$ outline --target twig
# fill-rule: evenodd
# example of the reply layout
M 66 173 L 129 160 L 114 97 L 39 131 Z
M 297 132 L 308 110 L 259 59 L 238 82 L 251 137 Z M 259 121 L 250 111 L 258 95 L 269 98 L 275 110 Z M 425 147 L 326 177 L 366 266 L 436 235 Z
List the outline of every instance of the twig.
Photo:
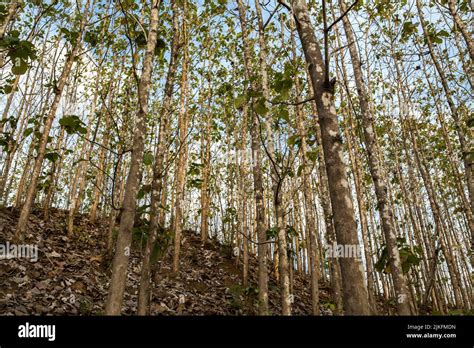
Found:
M 263 26 L 263 29 L 264 31 L 266 27 L 270 22 L 273 16 L 282 4 L 279 2 Z
M 329 54 L 328 33 L 329 31 L 327 26 L 326 5 L 326 1 L 322 0 L 322 13 L 323 17 L 324 35 L 324 58 L 325 62 L 324 73 L 324 83 L 326 87 L 329 86 Z
M 263 242 L 257 242 L 253 240 L 242 232 L 237 229 L 237 232 L 244 236 L 247 240 L 254 244 L 259 245 L 261 245 L 275 243 L 275 241 L 269 240 L 267 240 Z
M 267 101 L 274 105 L 284 104 L 282 105 L 296 106 L 309 102 L 315 100 L 315 96 L 313 96 L 311 97 L 306 99 L 298 102 L 289 102 L 281 101 L 269 100 Z

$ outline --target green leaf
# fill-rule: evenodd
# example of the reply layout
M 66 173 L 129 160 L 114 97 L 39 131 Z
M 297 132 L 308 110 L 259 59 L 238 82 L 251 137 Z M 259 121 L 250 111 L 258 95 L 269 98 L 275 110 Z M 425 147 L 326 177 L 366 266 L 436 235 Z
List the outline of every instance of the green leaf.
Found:
M 194 188 L 201 189 L 203 181 L 202 179 L 197 178 L 189 180 L 188 185 L 192 188 Z
M 384 271 L 385 268 L 388 262 L 388 253 L 387 248 L 384 248 L 381 253 L 379 259 L 374 266 L 377 271 L 380 272 Z
M 145 195 L 151 192 L 152 185 L 143 185 L 139 190 L 137 194 L 137 199 L 141 199 L 145 197 Z
M 29 135 L 33 133 L 34 129 L 32 128 L 28 128 L 24 131 L 23 135 L 25 138 L 29 136 Z
M 397 238 L 397 245 L 399 252 L 402 269 L 403 273 L 407 273 L 413 266 L 417 266 L 420 262 L 422 260 L 421 255 L 421 250 L 418 246 L 414 246 L 413 250 L 408 246 L 403 238 Z M 375 265 L 375 269 L 379 272 L 390 273 L 391 269 L 389 259 L 388 250 L 384 244 L 378 260 Z
M 440 31 L 437 34 L 437 36 L 445 37 L 449 37 L 449 33 L 445 30 L 444 29 Z
M 79 32 L 77 31 L 71 31 L 64 27 L 60 29 L 60 33 L 62 33 L 67 41 L 73 44 L 77 39 L 79 35 Z
M 87 31 L 84 36 L 84 41 L 93 47 L 96 47 L 99 41 L 99 40 L 96 33 L 92 31 Z
M 263 99 L 259 99 L 256 104 L 255 107 L 255 111 L 258 115 L 263 116 L 265 116 L 268 112 L 269 111 L 265 104 L 265 100 Z
M 159 38 L 158 37 L 157 42 L 155 48 L 155 55 L 160 55 L 166 48 L 166 43 L 163 39 Z
M 403 24 L 402 34 L 401 35 L 402 41 L 407 41 L 407 40 L 411 35 L 417 31 L 417 26 L 410 21 L 408 21 Z
M 239 109 L 242 108 L 242 107 L 246 101 L 246 96 L 244 95 L 240 95 L 235 99 L 234 104 L 235 108 Z
M 294 237 L 298 236 L 298 233 L 296 229 L 292 226 L 288 225 L 286 228 L 286 232 L 288 237 Z
M 14 75 L 21 75 L 25 74 L 28 68 L 28 65 L 26 61 L 20 58 L 16 58 L 12 67 L 11 70 Z
M 304 165 L 302 164 L 298 166 L 297 172 L 297 176 L 300 177 L 302 172 L 304 169 Z
M 280 108 L 276 116 L 277 116 L 278 119 L 282 119 L 286 121 L 288 123 L 290 123 L 289 112 L 287 108 L 285 107 L 281 107 L 283 108 Z
M 318 157 L 318 150 L 313 150 L 315 151 L 308 151 L 306 154 L 307 156 L 311 161 L 316 162 L 316 161 Z
M 59 154 L 55 152 L 50 152 L 45 154 L 44 158 L 54 163 L 59 159 Z
M 276 238 L 278 235 L 278 230 L 276 226 L 275 226 L 271 228 L 269 228 L 266 232 L 266 239 L 268 240 Z
M 144 33 L 142 32 L 144 31 L 140 31 L 136 37 L 135 38 L 135 42 L 139 48 L 143 48 L 147 45 L 147 41 Z
M 149 152 L 146 152 L 143 157 L 143 161 L 144 165 L 149 166 L 153 164 L 154 158 L 153 154 Z
M 82 122 L 78 116 L 72 115 L 62 117 L 59 121 L 59 124 L 65 129 L 68 134 L 86 134 L 88 130 L 84 127 L 84 123 Z
M 301 142 L 301 139 L 299 135 L 297 134 L 293 134 L 295 135 L 290 136 L 287 141 L 289 146 L 300 146 Z
M 4 94 L 8 94 L 12 92 L 13 88 L 13 86 L 9 84 L 8 84 L 4 86 L 3 87 L 3 92 Z

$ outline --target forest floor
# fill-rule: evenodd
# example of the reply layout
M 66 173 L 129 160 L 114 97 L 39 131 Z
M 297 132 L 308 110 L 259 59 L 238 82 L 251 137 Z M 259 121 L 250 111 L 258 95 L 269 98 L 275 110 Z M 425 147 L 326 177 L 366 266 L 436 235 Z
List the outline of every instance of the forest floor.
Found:
M 111 271 L 111 258 L 107 256 L 106 245 L 107 224 L 104 220 L 92 223 L 84 216 L 78 215 L 75 221 L 75 235 L 69 239 L 66 232 L 67 211 L 52 210 L 49 221 L 43 220 L 42 210 L 36 210 L 31 214 L 27 236 L 23 243 L 37 245 L 39 258 L 36 262 L 22 258 L 0 259 L 0 315 L 102 315 L 104 310 Z M 172 253 L 169 249 L 161 261 L 156 261 L 153 279 L 153 296 L 151 308 L 151 315 L 256 315 L 257 304 L 257 260 L 251 255 L 250 263 L 249 286 L 245 288 L 241 285 L 241 271 L 230 251 L 214 240 L 202 244 L 198 235 L 191 231 L 184 231 L 179 275 L 172 274 Z M 133 247 L 131 253 L 124 302 L 123 313 L 129 315 L 136 313 L 140 271 L 140 247 Z M 293 311 L 295 315 L 311 315 L 311 301 L 309 277 L 295 273 L 293 279 L 294 298 Z M 12 239 L 19 212 L 9 208 L 0 208 L 0 245 Z M 280 314 L 280 301 L 277 281 L 272 271 L 269 280 L 269 301 L 271 314 Z M 330 298 L 328 285 L 320 285 L 320 307 L 323 315 L 330 315 Z

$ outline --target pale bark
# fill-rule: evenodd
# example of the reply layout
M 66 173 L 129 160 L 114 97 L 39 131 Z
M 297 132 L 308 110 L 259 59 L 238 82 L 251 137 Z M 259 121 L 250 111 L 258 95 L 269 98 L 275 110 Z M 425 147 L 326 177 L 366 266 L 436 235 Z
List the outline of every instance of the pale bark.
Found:
M 210 111 L 212 100 L 212 90 L 209 85 L 207 105 L 204 115 L 204 123 L 201 136 L 201 153 L 202 175 L 201 198 L 201 225 L 200 230 L 201 236 L 201 240 L 204 244 L 207 240 L 209 235 L 209 222 L 208 222 L 210 211 L 210 196 L 209 187 L 211 164 L 211 121 L 212 123 Z
M 15 234 L 15 239 L 22 240 L 26 231 L 30 213 L 36 194 L 38 181 L 42 167 L 44 157 L 51 127 L 55 118 L 56 114 L 62 94 L 76 57 L 81 46 L 83 32 L 86 24 L 89 11 L 90 0 L 87 0 L 83 12 L 79 27 L 79 34 L 71 49 L 70 53 L 66 60 L 60 77 L 56 86 L 54 99 L 44 125 L 43 132 L 39 145 L 38 152 L 36 157 L 31 175 L 31 181 L 29 185 L 25 201 L 22 207 Z
M 282 305 L 282 311 L 284 315 L 291 315 L 290 288 L 288 251 L 286 232 L 286 226 L 283 219 L 284 213 L 282 185 L 284 180 L 283 173 L 277 173 L 275 166 L 276 159 L 275 155 L 273 133 L 269 118 L 265 116 L 264 123 L 267 135 L 266 140 L 267 155 L 272 163 L 270 167 L 272 182 L 273 200 L 278 231 L 278 278 L 280 282 L 280 293 Z M 258 22 L 259 55 L 261 86 L 267 106 L 270 98 L 268 79 L 267 62 L 267 50 L 264 30 L 263 25 L 263 18 L 259 1 L 255 0 L 255 6 Z
M 4 19 L 0 25 L 0 41 L 4 36 L 6 31 L 9 25 L 12 21 L 13 20 L 19 6 L 19 1 L 17 0 L 13 0 L 9 2 L 9 4 L 6 17 Z
M 267 257 L 267 242 L 265 220 L 265 212 L 262 168 L 261 139 L 258 131 L 259 127 L 257 116 L 250 104 L 249 110 L 252 122 L 251 129 L 251 138 L 252 160 L 253 164 L 252 168 L 254 185 L 256 232 L 258 240 L 258 261 L 259 311 L 260 316 L 269 314 L 268 301 L 268 280 Z M 251 75 L 251 57 L 244 5 L 242 0 L 237 0 L 243 44 L 244 61 L 245 75 L 248 81 Z
M 188 142 L 187 135 L 189 123 L 188 102 L 187 98 L 188 90 L 188 69 L 189 59 L 188 36 L 186 22 L 186 18 L 184 16 L 182 30 L 184 37 L 183 63 L 182 67 L 181 86 L 180 107 L 178 123 L 179 139 L 178 148 L 179 154 L 175 170 L 176 174 L 175 197 L 176 195 L 175 206 L 175 212 L 173 228 L 175 233 L 174 242 L 173 267 L 173 272 L 177 273 L 179 270 L 179 262 L 181 242 L 181 233 L 183 229 L 183 213 L 185 184 L 188 154 Z M 186 17 L 186 2 L 185 0 L 183 12 Z
M 395 290 L 396 300 L 399 315 L 410 315 L 409 295 L 406 280 L 401 267 L 400 255 L 397 245 L 397 237 L 395 227 L 393 223 L 393 213 L 388 201 L 388 189 L 382 168 L 382 164 L 379 160 L 376 154 L 376 136 L 374 130 L 374 117 L 369 107 L 367 92 L 361 69 L 361 63 L 356 44 L 349 44 L 349 50 L 359 99 L 360 113 L 363 129 L 365 146 L 367 154 L 370 173 L 374 184 L 377 201 L 382 228 L 384 234 L 388 252 L 391 272 Z M 356 42 L 348 17 L 344 16 L 342 20 L 348 43 Z M 347 10 L 343 0 L 339 0 L 342 14 Z
M 49 216 L 51 205 L 54 199 L 54 196 L 58 182 L 58 177 L 59 177 L 63 162 L 64 150 L 62 149 L 63 145 L 64 136 L 65 130 L 62 128 L 59 135 L 56 146 L 56 150 L 59 151 L 59 160 L 58 158 L 59 163 L 53 162 L 51 167 L 50 182 L 46 196 L 43 203 L 44 213 L 44 219 L 47 220 L 49 219 Z
M 329 183 L 329 190 L 333 211 L 336 235 L 338 244 L 345 245 L 358 246 L 357 227 L 355 220 L 351 194 L 348 182 L 343 152 L 342 140 L 339 129 L 334 101 L 334 87 L 325 80 L 324 72 L 326 68 L 323 59 L 310 19 L 308 8 L 303 0 L 294 0 L 292 6 L 297 23 L 297 28 L 307 63 L 314 92 L 321 127 L 322 143 L 326 165 L 327 175 Z M 340 262 L 342 275 L 344 308 L 347 315 L 369 315 L 369 307 L 367 289 L 365 288 L 362 261 L 354 258 L 342 258 Z
M 87 143 L 85 139 L 89 137 L 92 125 L 92 116 L 90 116 L 86 131 L 85 138 L 81 143 L 81 149 L 79 157 L 76 161 L 76 168 L 70 192 L 70 202 L 68 215 L 67 220 L 67 227 L 68 235 L 71 236 L 73 235 L 74 227 L 74 218 L 76 213 L 80 206 L 81 196 L 82 189 L 85 182 L 84 173 L 86 169 L 86 162 L 90 152 L 88 149 Z
M 471 147 L 469 139 L 467 139 L 460 120 L 457 107 L 456 106 L 453 99 L 450 87 L 448 85 L 444 71 L 441 66 L 435 53 L 433 44 L 430 37 L 422 10 L 421 0 L 416 0 L 416 4 L 421 24 L 431 58 L 441 81 L 447 102 L 449 106 L 461 147 L 461 153 L 463 160 L 466 179 L 470 200 L 471 209 L 474 214 L 474 164 L 471 159 Z M 474 232 L 471 232 L 471 238 L 474 238 Z
M 151 81 L 153 62 L 158 35 L 159 13 L 160 0 L 152 0 L 148 37 L 143 66 L 138 88 L 138 110 L 136 116 L 136 128 L 133 138 L 132 153 L 127 181 L 125 188 L 120 224 L 115 254 L 112 267 L 112 273 L 105 311 L 106 315 L 117 315 L 121 313 L 123 298 L 127 277 L 127 270 L 130 253 L 132 234 L 132 230 L 135 216 L 136 200 L 136 196 L 142 169 L 144 146 L 144 137 L 146 133 L 146 120 L 148 112 L 148 105 L 149 93 L 151 86 Z
M 173 15 L 172 24 L 173 34 L 171 52 L 171 56 L 165 86 L 165 93 L 160 115 L 160 131 L 155 154 L 155 164 L 153 170 L 153 175 L 151 199 L 149 232 L 147 242 L 142 257 L 142 265 L 139 290 L 138 315 L 146 315 L 149 311 L 150 289 L 151 255 L 156 239 L 158 231 L 163 228 L 161 218 L 162 214 L 161 207 L 163 195 L 164 174 L 163 171 L 168 132 L 168 128 L 174 85 L 179 46 L 179 26 L 177 8 L 177 4 L 173 0 L 172 7 Z
M 456 8 L 456 0 L 448 0 L 447 2 L 449 10 L 453 18 L 457 28 L 461 33 L 466 43 L 468 50 L 470 56 L 471 62 L 474 62 L 474 41 L 472 37 L 472 33 L 470 33 L 464 22 L 459 15 L 458 11 Z M 470 15 L 472 18 L 472 13 Z
M 295 111 L 297 128 L 301 141 L 301 158 L 303 169 L 302 174 L 304 201 L 305 233 L 309 242 L 307 246 L 308 250 L 310 271 L 311 275 L 311 285 L 312 311 L 313 315 L 320 315 L 319 304 L 319 289 L 318 284 L 319 276 L 319 268 L 318 245 L 316 237 L 316 220 L 314 212 L 313 191 L 311 184 L 311 173 L 312 165 L 308 158 L 307 153 L 310 149 L 307 143 L 307 139 L 304 121 L 303 110 L 301 105 L 297 105 Z M 295 77 L 295 92 L 297 96 L 296 101 L 297 103 L 301 102 L 299 96 L 301 89 L 298 76 Z M 293 21 L 292 22 L 291 42 L 292 44 L 293 58 L 296 64 L 296 46 L 294 38 Z

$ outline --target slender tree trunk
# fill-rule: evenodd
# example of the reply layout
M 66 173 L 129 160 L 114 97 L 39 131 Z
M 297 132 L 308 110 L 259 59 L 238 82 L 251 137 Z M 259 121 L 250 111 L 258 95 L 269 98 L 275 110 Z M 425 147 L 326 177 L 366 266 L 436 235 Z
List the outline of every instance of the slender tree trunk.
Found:
M 6 202 L 8 198 L 8 192 L 5 192 L 6 185 L 8 178 L 11 166 L 13 162 L 15 154 L 20 145 L 18 142 L 23 134 L 25 125 L 28 117 L 28 112 L 30 108 L 32 103 L 31 96 L 30 97 L 22 99 L 19 109 L 18 113 L 18 117 L 21 121 L 20 122 L 20 126 L 15 136 L 8 142 L 6 154 L 6 159 L 2 169 L 2 174 L 0 180 L 0 202 Z M 5 108 L 3 116 L 3 120 L 6 120 L 8 116 L 8 102 L 13 94 L 12 92 L 8 98 Z M 29 71 L 26 82 L 25 93 L 26 95 L 29 90 L 32 90 L 27 87 L 30 87 L 29 80 Z M 0 128 L 4 125 L 2 121 Z M 3 129 L 0 129 L 0 133 L 2 133 Z M 12 134 L 15 129 L 11 129 Z M 35 76 L 34 80 L 36 80 L 36 72 Z M 0 156 L 2 155 L 0 152 Z
M 0 41 L 4 36 L 6 31 L 9 25 L 12 21 L 16 13 L 19 6 L 19 1 L 17 0 L 12 0 L 5 3 L 9 4 L 8 6 L 7 15 L 5 16 L 3 20 L 0 24 Z
M 265 220 L 265 214 L 264 195 L 262 169 L 261 139 L 258 131 L 259 127 L 257 116 L 253 109 L 252 104 L 249 111 L 252 119 L 251 138 L 252 160 L 253 164 L 252 168 L 254 184 L 254 192 L 256 208 L 256 231 L 258 242 L 258 278 L 259 294 L 259 315 L 265 315 L 269 314 L 268 301 L 268 280 L 267 257 L 267 242 Z M 242 0 L 237 0 L 239 12 L 239 16 L 242 34 L 245 75 L 248 81 L 251 76 L 251 56 L 247 28 L 245 12 L 245 8 Z
M 178 148 L 179 154 L 175 170 L 176 174 L 176 182 L 175 191 L 176 198 L 174 224 L 173 229 L 175 233 L 173 261 L 173 272 L 176 273 L 179 271 L 179 262 L 181 242 L 181 233 L 183 229 L 183 225 L 182 221 L 183 217 L 184 197 L 186 173 L 188 153 L 188 141 L 187 136 L 189 120 L 187 99 L 188 89 L 188 65 L 189 57 L 188 38 L 186 20 L 186 0 L 184 0 L 183 23 L 182 29 L 184 45 L 183 54 L 183 60 L 181 82 L 180 108 L 178 124 L 179 134 L 179 143 Z
M 172 22 L 173 36 L 172 41 L 171 56 L 165 86 L 165 93 L 162 108 L 160 112 L 160 131 L 155 154 L 155 165 L 153 170 L 153 174 L 150 218 L 149 233 L 146 246 L 142 256 L 142 265 L 138 301 L 138 315 L 146 315 L 149 311 L 150 291 L 151 255 L 159 229 L 163 227 L 160 220 L 162 207 L 160 207 L 162 202 L 164 177 L 163 169 L 167 140 L 168 126 L 170 115 L 170 111 L 173 94 L 175 74 L 179 50 L 179 20 L 176 1 L 173 1 L 172 6 L 173 17 Z
M 471 235 L 473 235 L 474 231 L 474 215 L 471 209 L 468 198 L 466 197 L 461 173 L 459 171 L 460 166 L 452 144 L 449 135 L 444 116 L 439 104 L 439 99 L 435 103 L 437 114 L 437 118 L 440 125 L 445 144 L 446 144 L 447 154 L 448 160 L 452 171 L 455 178 L 455 185 L 459 196 L 463 205 L 465 214 L 468 224 Z M 431 90 L 432 95 L 435 95 L 435 91 L 429 79 L 425 66 L 423 66 L 423 70 L 430 90 Z
M 395 65 L 398 83 L 400 88 L 403 99 L 399 98 L 399 106 L 401 114 L 401 121 L 408 129 L 408 134 L 412 142 L 415 159 L 428 195 L 430 207 L 432 212 L 435 225 L 435 235 L 440 243 L 442 252 L 445 257 L 453 288 L 453 293 L 455 298 L 456 304 L 459 308 L 463 308 L 463 301 L 459 274 L 456 268 L 449 249 L 447 248 L 445 240 L 446 231 L 444 223 L 441 217 L 441 211 L 437 199 L 432 179 L 427 170 L 428 166 L 421 150 L 419 147 L 417 139 L 417 127 L 411 113 L 411 103 L 402 84 L 399 62 L 395 58 Z
M 406 280 L 401 267 L 400 255 L 397 245 L 397 237 L 395 228 L 393 224 L 393 212 L 388 203 L 388 189 L 382 169 L 382 165 L 379 161 L 376 154 L 376 143 L 374 128 L 374 117 L 370 110 L 365 83 L 362 75 L 360 59 L 356 44 L 349 44 L 349 50 L 352 62 L 352 66 L 359 98 L 360 113 L 363 129 L 365 146 L 368 158 L 369 168 L 374 184 L 378 207 L 380 214 L 382 228 L 387 246 L 392 277 L 394 285 L 398 312 L 401 315 L 410 315 L 409 296 Z M 344 16 L 342 20 L 348 43 L 356 42 L 348 17 Z M 340 7 L 343 14 L 346 10 L 346 6 L 343 0 L 339 0 Z
M 78 209 L 79 209 L 81 200 L 80 198 L 82 190 L 85 180 L 84 176 L 84 172 L 86 168 L 86 162 L 88 155 L 88 145 L 86 140 L 84 139 L 81 145 L 81 149 L 78 160 L 76 162 L 76 168 L 70 192 L 70 202 L 67 220 L 67 225 L 68 235 L 71 236 L 73 235 L 74 225 L 74 218 Z M 89 137 L 92 125 L 92 116 L 90 116 L 85 137 L 86 139 Z
M 91 209 L 90 207 L 89 218 L 91 222 L 95 222 L 97 215 L 97 210 L 99 205 L 101 194 L 101 189 L 104 184 L 104 175 L 106 160 L 106 149 L 109 145 L 110 139 L 111 137 L 108 131 L 111 125 L 112 117 L 113 117 L 107 107 L 105 99 L 102 102 L 102 106 L 100 110 L 100 115 L 106 114 L 105 126 L 105 130 L 102 136 L 102 146 L 98 157 L 98 161 L 99 165 L 97 169 L 97 173 L 96 180 L 92 196 Z M 115 94 L 114 82 L 110 82 L 111 87 L 112 86 L 108 92 L 108 103 L 110 106 L 113 105 Z M 128 108 L 128 103 L 125 107 L 125 113 Z M 119 80 L 115 85 L 118 86 L 120 82 Z M 115 60 L 113 65 L 115 68 Z
M 97 172 L 96 183 L 93 193 L 92 204 L 89 215 L 90 222 L 95 222 L 97 215 L 97 211 L 100 200 L 101 193 L 100 190 L 103 184 L 104 180 L 104 174 L 106 158 L 106 148 L 101 148 L 98 159 L 99 167 Z M 107 147 L 109 143 L 110 134 L 108 132 L 104 132 L 103 139 L 103 146 Z M 106 131 L 110 126 L 110 115 L 107 115 L 105 125 Z
M 453 18 L 457 28 L 461 33 L 466 43 L 468 50 L 470 56 L 471 62 L 474 62 L 474 41 L 472 37 L 472 33 L 470 33 L 466 25 L 462 20 L 457 11 L 456 6 L 457 1 L 453 0 L 448 0 L 447 2 L 449 10 Z M 472 13 L 470 15 L 472 18 Z
M 248 287 L 249 259 L 249 245 L 248 238 L 250 238 L 247 213 L 247 188 L 246 186 L 248 169 L 246 147 L 247 143 L 248 123 L 247 121 L 248 117 L 248 108 L 246 104 L 243 107 L 241 126 L 241 136 L 239 150 L 240 159 L 239 172 L 238 174 L 240 179 L 238 188 L 242 203 L 237 206 L 241 208 L 241 226 L 243 250 L 243 272 L 242 276 L 243 280 L 243 286 Z
M 283 315 L 291 315 L 291 303 L 289 274 L 288 248 L 286 234 L 286 226 L 283 218 L 284 214 L 282 184 L 283 186 L 283 179 L 277 171 L 274 164 L 276 161 L 274 146 L 273 132 L 271 127 L 269 118 L 265 116 L 264 123 L 267 136 L 266 139 L 267 144 L 266 146 L 269 158 L 272 163 L 270 171 L 271 172 L 274 209 L 275 209 L 275 217 L 279 233 L 278 242 L 278 262 L 275 266 L 278 264 L 278 278 L 280 282 L 280 291 Z M 255 0 L 255 8 L 258 21 L 259 55 L 261 83 L 263 94 L 267 105 L 270 98 L 270 93 L 269 89 L 267 65 L 267 50 L 264 29 L 264 23 L 259 2 Z
M 421 24 L 430 55 L 440 78 L 446 97 L 447 102 L 449 106 L 461 147 L 462 157 L 463 159 L 467 185 L 470 199 L 471 210 L 474 212 L 474 164 L 471 159 L 471 147 L 462 127 L 461 121 L 459 117 L 458 111 L 453 99 L 450 88 L 448 85 L 444 71 L 441 66 L 435 53 L 433 44 L 430 37 L 422 10 L 421 0 L 416 0 L 416 4 Z M 471 238 L 474 238 L 474 232 L 471 232 Z
M 334 101 L 334 87 L 325 77 L 325 66 L 319 45 L 316 39 L 310 19 L 309 12 L 304 0 L 294 0 L 292 5 L 297 24 L 297 28 L 307 63 L 314 92 L 321 127 L 322 141 L 334 219 L 336 235 L 338 244 L 343 245 L 358 246 L 357 226 L 355 220 L 351 194 L 347 177 L 346 166 L 344 162 L 342 140 L 339 129 Z M 367 290 L 365 286 L 362 264 L 360 259 L 352 258 L 341 258 L 340 262 L 342 275 L 344 305 L 346 314 L 353 315 L 369 315 L 369 307 Z
M 318 169 L 319 185 L 313 184 L 313 187 L 319 188 L 319 195 L 321 198 L 321 205 L 323 209 L 324 218 L 326 230 L 326 241 L 329 246 L 336 242 L 336 237 L 333 220 L 333 216 L 331 203 L 329 195 L 327 173 L 325 161 L 323 155 L 318 155 Z M 335 314 L 342 314 L 343 310 L 342 295 L 342 282 L 339 261 L 337 258 L 328 259 L 331 277 L 332 300 L 335 304 Z M 316 137 L 318 145 L 322 143 L 320 127 L 318 123 L 316 123 Z M 317 111 L 314 101 L 311 105 L 314 116 L 316 119 Z M 317 119 L 316 122 L 320 122 Z M 310 90 L 312 91 L 311 85 Z
M 148 103 L 152 72 L 153 62 L 158 35 L 159 13 L 160 0 L 151 0 L 151 6 L 150 23 L 146 48 L 142 71 L 138 87 L 138 110 L 136 116 L 136 129 L 134 133 L 133 140 L 131 161 L 127 180 L 125 188 L 119 231 L 112 268 L 112 273 L 105 311 L 106 315 L 117 315 L 121 313 L 123 298 L 127 277 L 127 270 L 130 253 L 132 234 L 132 230 L 135 216 L 136 200 L 136 195 L 138 191 L 139 179 L 141 175 L 144 149 L 144 137 L 146 133 L 146 120 L 148 112 Z
M 305 229 L 305 233 L 308 237 L 309 245 L 307 245 L 309 258 L 309 263 L 311 278 L 312 313 L 315 315 L 320 315 L 319 304 L 319 289 L 318 285 L 319 275 L 319 268 L 318 247 L 316 236 L 316 221 L 313 206 L 313 199 L 311 183 L 311 172 L 312 166 L 308 158 L 307 153 L 310 149 L 307 143 L 307 139 L 304 121 L 303 110 L 301 105 L 297 105 L 295 111 L 297 128 L 301 141 L 301 158 L 303 167 L 302 174 L 304 202 Z M 291 19 L 291 39 L 293 55 L 293 59 L 296 65 L 297 58 L 296 51 L 296 45 L 294 37 L 294 21 Z M 295 77 L 295 93 L 299 97 L 301 89 L 298 76 Z M 297 97 L 296 102 L 300 103 L 300 98 Z
M 207 109 L 205 113 L 205 118 L 201 138 L 201 145 L 202 173 L 201 200 L 201 240 L 204 244 L 207 241 L 209 233 L 209 212 L 210 201 L 209 186 L 211 165 L 210 161 L 211 153 L 210 149 L 211 145 L 211 118 L 210 111 L 212 100 L 212 91 L 211 86 L 208 86 L 209 89 L 208 94 Z
M 123 188 L 122 162 L 124 162 L 120 159 L 117 160 L 120 161 L 116 165 L 116 172 L 115 170 L 116 176 L 112 180 L 114 181 L 113 185 L 114 189 L 111 193 L 111 204 L 120 201 L 124 187 Z M 109 221 L 107 233 L 107 253 L 110 257 L 113 251 L 114 233 L 115 224 L 117 217 L 117 212 L 113 204 L 112 207 L 109 217 Z
M 76 57 L 81 46 L 83 32 L 87 22 L 90 0 L 87 0 L 84 9 L 79 27 L 79 35 L 74 43 L 70 53 L 67 58 L 57 85 L 55 89 L 55 96 L 45 123 L 37 154 L 31 175 L 31 181 L 28 189 L 26 198 L 21 211 L 16 230 L 15 239 L 22 240 L 26 231 L 30 213 L 36 194 L 37 186 L 49 137 L 50 130 L 54 121 L 62 94 Z
M 56 190 L 57 184 L 57 180 L 59 176 L 63 161 L 64 151 L 62 150 L 60 151 L 59 160 L 58 158 L 59 163 L 53 162 L 51 167 L 50 182 L 46 196 L 43 204 L 44 210 L 44 220 L 48 220 L 52 201 L 53 201 L 54 194 Z M 58 151 L 63 148 L 63 143 L 65 131 L 63 127 L 60 131 L 59 137 L 57 141 L 56 150 Z

